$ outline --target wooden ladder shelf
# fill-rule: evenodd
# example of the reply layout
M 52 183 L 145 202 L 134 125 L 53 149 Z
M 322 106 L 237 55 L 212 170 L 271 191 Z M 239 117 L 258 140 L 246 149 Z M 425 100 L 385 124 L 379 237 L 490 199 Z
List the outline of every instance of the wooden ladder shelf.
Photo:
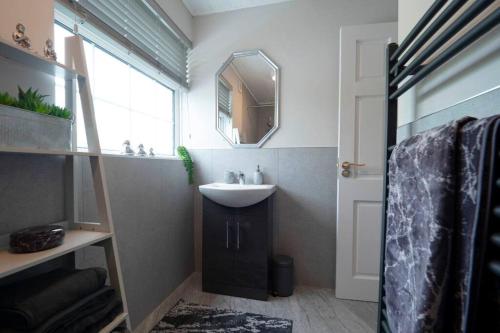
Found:
M 63 245 L 49 250 L 34 253 L 22 254 L 14 254 L 5 249 L 0 250 L 0 279 L 88 246 L 100 246 L 104 248 L 109 275 L 109 281 L 120 297 L 123 304 L 123 313 L 119 314 L 112 322 L 102 329 L 100 333 L 111 332 L 120 325 L 126 325 L 126 330 L 131 331 L 130 322 L 115 234 L 113 224 L 103 159 L 100 146 L 90 85 L 82 38 L 78 36 L 66 37 L 66 66 L 44 58 L 6 42 L 0 40 L 0 57 L 7 59 L 34 70 L 65 78 L 66 82 L 67 96 L 74 96 L 76 84 L 78 85 L 88 146 L 88 151 L 68 150 L 42 150 L 20 147 L 0 147 L 0 153 L 59 155 L 65 156 L 67 174 L 66 180 L 67 194 L 66 199 L 68 230 Z M 89 157 L 97 206 L 99 222 L 80 222 L 78 216 L 78 196 L 75 187 L 75 168 L 79 162 L 74 156 L 84 156 Z M 70 98 L 68 106 L 75 112 L 74 98 Z M 76 147 L 76 127 L 73 131 L 73 147 Z M 67 94 L 70 88 L 71 94 Z

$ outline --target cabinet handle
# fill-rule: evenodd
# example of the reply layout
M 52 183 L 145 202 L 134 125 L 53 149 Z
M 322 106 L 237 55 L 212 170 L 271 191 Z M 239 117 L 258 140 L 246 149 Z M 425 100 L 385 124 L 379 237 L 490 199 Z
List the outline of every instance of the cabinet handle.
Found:
M 240 223 L 238 219 L 237 224 L 237 248 L 239 251 L 240 245 Z
M 229 223 L 227 216 L 226 219 L 226 248 L 229 249 L 229 227 L 228 229 Z

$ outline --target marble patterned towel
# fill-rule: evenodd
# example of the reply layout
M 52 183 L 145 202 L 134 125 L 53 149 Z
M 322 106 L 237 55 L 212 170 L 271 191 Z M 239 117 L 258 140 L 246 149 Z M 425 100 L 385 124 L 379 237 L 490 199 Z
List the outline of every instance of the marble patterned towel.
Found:
M 473 268 L 474 244 L 478 225 L 477 216 L 477 210 L 480 206 L 479 198 L 480 178 L 480 162 L 484 153 L 485 141 L 485 135 L 488 128 L 499 117 L 495 116 L 469 122 L 462 127 L 458 140 L 459 153 L 458 160 L 457 195 L 457 212 L 453 243 L 453 262 L 451 286 L 452 302 L 449 306 L 452 310 L 451 315 L 450 331 L 457 332 L 465 332 L 468 316 L 467 311 L 470 295 L 470 280 Z
M 214 308 L 204 305 L 188 303 L 181 299 L 160 321 L 150 333 L 221 333 L 225 332 L 280 333 L 292 333 L 292 321 L 287 319 L 275 318 L 257 314 L 247 313 L 231 310 Z
M 474 204 L 475 191 L 474 186 L 477 174 L 468 169 L 473 164 L 468 157 L 462 162 L 460 156 L 467 150 L 479 151 L 480 147 L 471 141 L 481 126 L 467 125 L 472 123 L 473 118 L 464 118 L 418 134 L 400 143 L 394 150 L 389 161 L 389 178 L 390 184 L 388 196 L 386 247 L 385 287 L 388 321 L 392 331 L 404 333 L 431 332 L 453 332 L 458 324 L 451 319 L 456 314 L 461 312 L 464 299 L 464 292 L 456 289 L 466 283 L 466 274 L 459 273 L 469 268 L 456 257 L 458 245 L 464 252 L 468 241 L 455 233 L 466 234 L 470 215 L 458 213 L 457 206 L 459 200 L 463 200 L 468 204 Z M 464 127 L 470 133 L 460 149 L 461 132 Z M 458 188 L 469 192 L 459 194 Z M 459 219 L 463 222 L 461 226 L 457 225 Z M 453 298 L 460 305 L 454 305 Z M 461 280 L 450 283 L 452 279 Z

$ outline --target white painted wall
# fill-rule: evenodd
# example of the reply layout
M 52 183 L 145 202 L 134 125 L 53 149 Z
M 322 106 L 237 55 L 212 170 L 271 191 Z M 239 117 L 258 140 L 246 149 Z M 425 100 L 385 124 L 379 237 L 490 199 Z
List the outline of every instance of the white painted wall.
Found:
M 500 28 L 497 28 L 436 71 L 401 97 L 399 101 L 399 115 L 398 124 L 402 125 L 420 117 L 436 112 L 487 91 L 500 87 Z M 401 42 L 410 30 L 430 6 L 434 0 L 399 0 L 398 9 L 399 15 L 398 27 L 399 41 Z M 491 12 L 494 8 L 499 6 L 498 1 L 490 6 L 485 13 Z
M 5 41 L 12 42 L 12 33 L 15 32 L 15 27 L 17 23 L 21 23 L 25 25 L 26 29 L 26 34 L 30 39 L 32 43 L 32 50 L 42 55 L 46 40 L 49 38 L 53 39 L 53 0 L 2 0 L 0 11 L 0 37 Z
M 43 49 L 45 45 L 45 41 L 49 38 L 53 39 L 53 0 L 2 0 L 0 3 L 0 37 L 2 41 L 14 44 L 12 37 L 16 24 L 21 23 L 25 25 L 26 29 L 25 34 L 30 38 L 32 46 L 31 51 L 43 56 Z M 54 94 L 54 77 L 47 74 L 34 72 L 30 69 L 11 61 L 2 58 L 0 61 L 0 71 L 3 77 L 9 80 L 0 80 L 0 91 L 8 91 L 12 96 L 17 96 L 17 87 L 18 85 L 24 89 L 31 87 L 38 89 L 41 94 L 48 95 L 46 101 L 52 103 Z
M 184 5 L 182 0 L 155 0 L 160 6 L 191 41 L 193 39 L 192 22 L 192 17 L 190 13 Z
M 396 21 L 397 17 L 397 0 L 298 0 L 279 4 L 204 16 L 194 17 L 193 26 L 193 36 L 194 48 L 190 57 L 190 74 L 192 85 L 188 95 L 188 107 L 183 116 L 183 143 L 192 148 L 229 148 L 229 146 L 215 130 L 215 73 L 232 52 L 240 50 L 260 48 L 281 67 L 281 98 L 280 121 L 281 127 L 263 147 L 267 148 L 288 147 L 337 147 L 339 40 L 339 29 L 341 25 L 347 25 Z

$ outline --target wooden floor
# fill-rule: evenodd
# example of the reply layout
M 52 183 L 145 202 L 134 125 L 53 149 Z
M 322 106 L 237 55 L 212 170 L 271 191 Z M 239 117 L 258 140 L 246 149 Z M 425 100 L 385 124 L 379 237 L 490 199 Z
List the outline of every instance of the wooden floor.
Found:
M 293 296 L 285 298 L 270 298 L 268 302 L 250 300 L 241 298 L 205 293 L 201 291 L 201 275 L 197 274 L 181 296 L 186 301 L 210 306 L 260 314 L 276 317 L 285 318 L 293 320 L 293 333 L 321 333 L 325 332 L 338 333 L 348 332 L 353 333 L 376 332 L 377 303 L 342 300 L 335 298 L 333 290 L 307 287 L 297 287 Z

